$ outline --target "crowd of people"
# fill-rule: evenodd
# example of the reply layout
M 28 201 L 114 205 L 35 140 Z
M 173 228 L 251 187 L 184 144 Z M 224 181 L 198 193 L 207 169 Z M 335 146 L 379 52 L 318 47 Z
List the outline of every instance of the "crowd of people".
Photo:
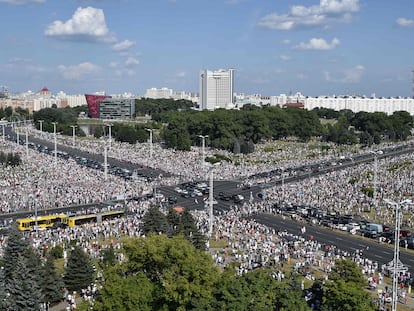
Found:
M 260 212 L 277 213 L 276 205 L 281 203 L 289 205 L 306 205 L 329 211 L 338 211 L 342 214 L 362 215 L 366 209 L 374 211 L 369 216 L 391 224 L 393 215 L 382 199 L 387 198 L 398 201 L 406 194 L 413 198 L 414 188 L 413 169 L 414 161 L 412 153 L 391 158 L 378 159 L 377 163 L 370 162 L 314 176 L 287 184 L 280 184 L 263 190 L 266 199 L 247 201 L 215 216 L 213 239 L 226 241 L 227 247 L 223 250 L 210 250 L 216 264 L 224 267 L 232 261 L 239 262 L 238 273 L 243 274 L 258 267 L 271 266 L 276 268 L 275 278 L 283 280 L 283 264 L 292 260 L 299 264 L 295 267 L 303 272 L 308 267 L 317 267 L 323 271 L 327 280 L 335 258 L 349 258 L 357 262 L 368 278 L 383 272 L 377 263 L 368 260 L 359 254 L 346 253 L 333 246 L 321 245 L 318 241 L 269 228 L 243 216 Z M 206 178 L 205 164 L 201 162 L 201 150 L 197 146 L 187 152 L 163 148 L 158 144 L 145 143 L 133 145 L 111 141 L 109 155 L 116 158 L 164 170 L 173 175 L 150 181 L 133 181 L 110 175 L 105 180 L 103 172 L 78 165 L 74 160 L 58 158 L 55 165 L 50 156 L 30 149 L 26 155 L 25 147 L 9 141 L 1 141 L 0 146 L 6 151 L 20 152 L 23 163 L 17 167 L 3 166 L 0 172 L 0 213 L 9 213 L 25 210 L 43 209 L 105 201 L 119 195 L 134 196 L 149 192 L 162 185 L 173 185 L 185 179 L 202 180 Z M 93 258 L 100 258 L 102 250 L 112 245 L 116 251 L 121 248 L 120 236 L 142 236 L 141 226 L 143 215 L 155 201 L 124 201 L 129 216 L 111 220 L 104 220 L 99 224 L 87 224 L 70 228 L 29 232 L 25 235 L 40 252 L 46 246 L 64 245 L 65 250 L 74 239 Z M 339 151 L 333 147 L 327 151 L 315 150 L 310 144 L 284 143 L 279 148 L 259 145 L 252 155 L 237 156 L 238 163 L 222 161 L 217 179 L 244 179 L 253 174 L 274 169 L 279 166 L 284 168 L 313 163 L 322 159 L 331 160 L 340 156 L 352 156 L 361 152 L 352 148 Z M 76 147 L 87 152 L 100 152 L 107 141 L 100 139 L 85 139 L 76 141 Z M 209 234 L 209 216 L 207 210 L 192 211 L 202 233 Z M 408 204 L 405 208 L 405 224 L 412 224 L 411 208 Z M 0 257 L 7 242 L 6 237 L 0 237 Z M 32 134 L 52 139 L 52 135 L 32 130 Z M 218 151 L 206 147 L 205 156 L 214 156 Z M 375 188 L 373 197 L 363 192 L 362 188 Z M 61 137 L 59 143 L 73 144 L 71 139 Z M 220 151 L 230 158 L 235 156 Z M 109 243 L 101 244 L 102 239 Z

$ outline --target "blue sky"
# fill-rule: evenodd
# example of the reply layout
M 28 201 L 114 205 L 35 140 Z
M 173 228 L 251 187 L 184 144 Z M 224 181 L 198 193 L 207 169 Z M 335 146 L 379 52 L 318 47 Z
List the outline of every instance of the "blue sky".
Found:
M 46 86 L 55 94 L 60 91 L 76 94 L 104 91 L 109 94 L 128 92 L 143 95 L 148 87 L 164 87 L 193 92 L 199 91 L 199 73 L 201 69 L 235 68 L 235 91 L 250 94 L 275 95 L 299 91 L 306 95 L 358 94 L 384 96 L 413 96 L 412 75 L 414 68 L 414 0 L 152 0 L 0 0 L 1 19 L 0 86 L 7 86 L 10 92 L 37 91 Z

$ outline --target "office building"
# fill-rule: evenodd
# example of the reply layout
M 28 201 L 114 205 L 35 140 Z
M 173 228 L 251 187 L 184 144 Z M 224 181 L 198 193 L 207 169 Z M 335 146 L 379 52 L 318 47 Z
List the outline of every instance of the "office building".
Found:
M 133 118 L 135 113 L 135 99 L 131 98 L 107 98 L 99 101 L 99 119 L 117 119 L 121 120 Z
M 214 71 L 206 70 L 202 70 L 200 74 L 200 92 L 199 105 L 201 109 L 206 110 L 213 110 L 219 108 L 234 108 L 234 100 L 233 96 L 234 90 L 234 70 L 232 69 L 224 70 L 226 69 L 221 69 Z

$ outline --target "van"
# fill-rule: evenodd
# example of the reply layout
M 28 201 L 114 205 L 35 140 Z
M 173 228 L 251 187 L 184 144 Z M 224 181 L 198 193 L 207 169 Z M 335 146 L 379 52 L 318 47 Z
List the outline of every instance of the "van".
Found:
M 383 228 L 382 224 L 368 223 L 366 227 L 367 230 L 370 231 L 375 231 L 379 234 L 383 232 Z

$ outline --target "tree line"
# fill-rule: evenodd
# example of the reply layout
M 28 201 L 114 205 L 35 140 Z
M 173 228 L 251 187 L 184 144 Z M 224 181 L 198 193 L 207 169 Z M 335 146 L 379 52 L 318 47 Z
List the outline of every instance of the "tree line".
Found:
M 114 123 L 112 134 L 116 140 L 133 144 L 147 141 L 149 136 L 148 129 L 154 129 L 156 134 L 152 139 L 164 141 L 166 147 L 181 150 L 189 150 L 194 145 L 201 145 L 200 135 L 207 137 L 206 145 L 236 153 L 248 153 L 254 151 L 254 145 L 262 141 L 293 138 L 304 141 L 314 138 L 338 144 L 354 144 L 369 145 L 378 144 L 383 141 L 404 141 L 410 136 L 413 125 L 413 118 L 408 112 L 398 111 L 390 115 L 380 112 L 371 113 L 346 110 L 337 111 L 324 108 L 316 108 L 310 111 L 298 108 L 282 108 L 278 106 L 267 106 L 259 107 L 251 105 L 245 105 L 241 110 L 231 110 L 219 109 L 212 111 L 200 111 L 192 109 L 191 102 L 168 99 L 139 99 L 136 103 L 138 114 L 148 114 L 152 115 L 152 121 L 146 124 L 130 123 Z M 39 120 L 44 120 L 44 130 L 52 133 L 53 129 L 51 122 L 58 122 L 58 131 L 62 132 L 67 135 L 72 135 L 71 125 L 75 125 L 78 114 L 86 107 L 60 109 L 50 108 L 43 109 L 33 114 L 35 122 Z M 109 134 L 104 127 L 100 126 L 95 129 L 95 137 Z M 79 128 L 77 135 L 84 135 Z

